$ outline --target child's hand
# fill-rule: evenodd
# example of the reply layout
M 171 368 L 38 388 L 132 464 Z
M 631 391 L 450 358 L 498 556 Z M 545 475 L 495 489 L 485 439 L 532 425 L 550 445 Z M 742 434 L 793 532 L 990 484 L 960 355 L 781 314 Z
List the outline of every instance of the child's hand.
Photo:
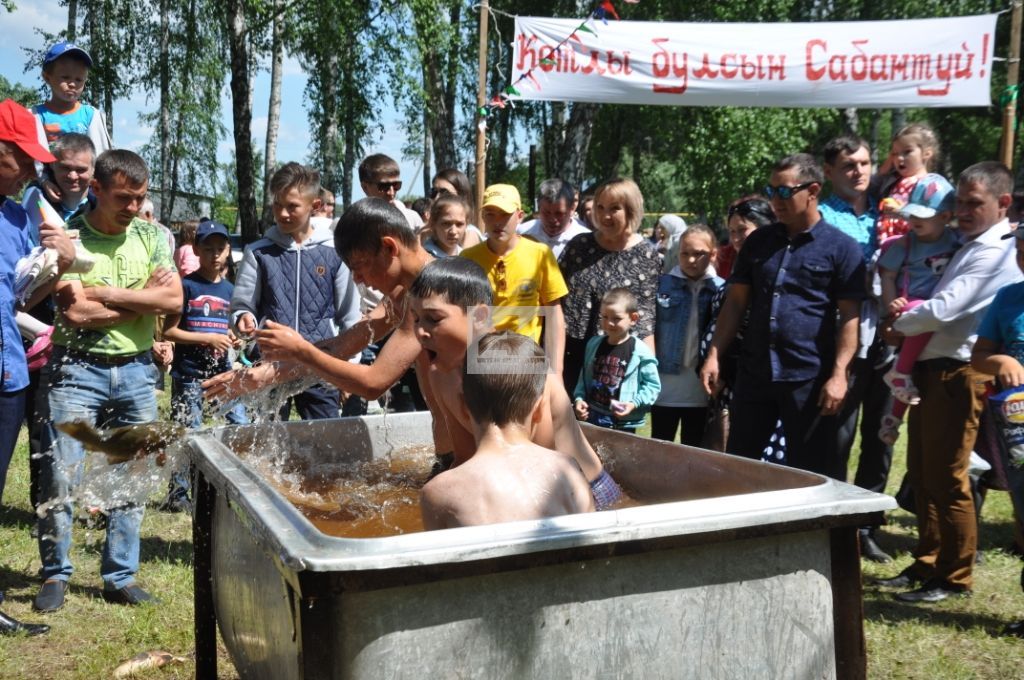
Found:
M 255 332 L 261 354 L 264 359 L 275 361 L 290 360 L 301 361 L 303 354 L 308 350 L 319 351 L 294 330 L 288 326 L 267 320 L 263 329 Z
M 897 297 L 889 304 L 888 311 L 894 317 L 898 317 L 902 312 L 909 302 L 905 297 Z
M 618 408 L 614 410 L 616 418 L 625 418 L 636 409 L 636 405 L 632 402 L 617 402 Z
M 577 419 L 582 421 L 586 421 L 589 414 L 589 405 L 583 399 L 577 399 L 574 404 L 574 409 Z
M 206 344 L 218 352 L 226 352 L 235 345 L 235 341 L 227 334 L 206 333 Z
M 168 341 L 154 341 L 152 348 L 153 360 L 161 367 L 169 366 L 173 360 L 173 356 L 174 344 Z
M 239 337 L 235 334 L 233 330 L 229 329 L 227 335 L 227 336 L 231 341 L 231 346 L 237 349 L 241 347 L 243 343 Z
M 999 364 L 999 370 L 997 377 L 1002 388 L 1007 389 L 1024 385 L 1024 366 L 1018 361 L 1012 357 L 1008 356 L 1000 357 Z
M 240 334 L 244 337 L 250 337 L 256 330 L 256 318 L 250 313 L 244 313 L 238 320 L 237 327 Z

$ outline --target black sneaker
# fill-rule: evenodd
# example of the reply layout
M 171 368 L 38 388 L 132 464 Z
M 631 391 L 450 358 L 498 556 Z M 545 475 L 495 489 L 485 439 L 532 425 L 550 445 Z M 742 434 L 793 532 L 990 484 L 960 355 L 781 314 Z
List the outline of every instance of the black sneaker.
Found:
M 939 579 L 932 579 L 927 582 L 917 589 L 895 594 L 895 599 L 910 603 L 932 603 L 939 602 L 952 597 L 970 597 L 971 591 L 963 586 L 955 586 Z
M 119 589 L 113 590 L 104 589 L 102 595 L 103 599 L 109 603 L 116 604 L 132 605 L 133 606 L 148 603 L 159 604 L 160 601 L 136 584 L 132 583 Z
M 875 579 L 872 583 L 877 586 L 887 588 L 909 588 L 923 584 L 925 580 L 912 573 L 909 567 L 901 572 L 896 576 L 888 579 Z

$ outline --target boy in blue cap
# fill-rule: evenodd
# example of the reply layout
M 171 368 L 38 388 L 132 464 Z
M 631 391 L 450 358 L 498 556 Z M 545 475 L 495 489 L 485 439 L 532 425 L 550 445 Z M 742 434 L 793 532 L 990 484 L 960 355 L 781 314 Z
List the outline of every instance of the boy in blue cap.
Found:
M 209 219 L 198 224 L 192 248 L 199 260 L 199 268 L 182 279 L 183 306 L 180 314 L 167 318 L 163 338 L 177 344 L 171 368 L 172 384 L 172 418 L 190 429 L 197 429 L 202 425 L 203 405 L 202 381 L 230 369 L 229 351 L 241 344 L 229 328 L 229 308 L 235 286 L 221 275 L 231 252 L 227 227 Z M 170 511 L 191 511 L 191 503 L 188 497 L 189 483 L 184 474 L 176 473 L 163 509 Z M 229 423 L 238 424 L 247 422 L 244 406 L 239 404 L 226 414 Z
M 93 63 L 89 54 L 83 49 L 67 41 L 54 44 L 43 58 L 42 77 L 51 91 L 50 100 L 33 108 L 33 112 L 42 125 L 46 143 L 51 145 L 62 135 L 72 132 L 86 135 L 93 141 L 96 157 L 113 146 L 101 111 L 80 101 Z

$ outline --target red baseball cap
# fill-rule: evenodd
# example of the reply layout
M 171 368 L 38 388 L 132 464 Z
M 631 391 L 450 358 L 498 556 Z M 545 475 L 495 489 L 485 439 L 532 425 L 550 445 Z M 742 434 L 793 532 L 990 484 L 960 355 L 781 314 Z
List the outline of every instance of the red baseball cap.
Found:
M 10 142 L 16 145 L 34 160 L 46 163 L 55 162 L 55 158 L 39 141 L 37 123 L 35 116 L 22 106 L 11 99 L 7 99 L 0 103 L 0 141 Z

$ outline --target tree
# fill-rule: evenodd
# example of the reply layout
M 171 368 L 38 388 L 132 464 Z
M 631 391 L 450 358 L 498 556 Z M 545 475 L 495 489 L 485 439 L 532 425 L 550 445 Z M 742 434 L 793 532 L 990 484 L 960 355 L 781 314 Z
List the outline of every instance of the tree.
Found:
M 230 58 L 230 85 L 232 96 L 233 137 L 235 145 L 235 160 L 238 196 L 237 201 L 239 219 L 243 241 L 252 242 L 259 238 L 260 233 L 255 195 L 255 162 L 251 134 L 252 114 L 251 52 L 249 42 L 249 3 L 245 0 L 224 0 L 223 4 Z
M 160 0 L 160 15 L 145 25 L 153 58 L 144 61 L 144 83 L 158 83 L 159 105 L 157 112 L 141 116 L 141 121 L 156 125 L 155 137 L 141 150 L 152 168 L 152 185 L 161 191 L 161 221 L 167 223 L 171 218 L 179 192 L 211 193 L 216 183 L 217 168 L 216 147 L 224 132 L 221 122 L 220 93 L 223 86 L 226 63 L 219 27 L 203 19 L 216 9 L 216 0 L 188 0 L 178 3 Z

